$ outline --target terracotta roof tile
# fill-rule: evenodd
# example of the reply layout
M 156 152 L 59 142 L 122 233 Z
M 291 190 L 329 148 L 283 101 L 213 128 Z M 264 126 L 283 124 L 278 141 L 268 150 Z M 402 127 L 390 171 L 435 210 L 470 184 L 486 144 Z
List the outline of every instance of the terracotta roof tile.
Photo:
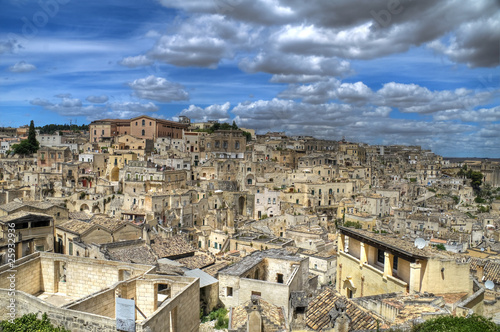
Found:
M 337 300 L 341 298 L 340 294 L 330 288 L 324 288 L 326 289 L 310 302 L 306 314 L 306 325 L 313 330 L 321 330 L 329 328 L 330 319 L 328 314 L 330 310 L 334 308 Z M 351 319 L 350 330 L 362 330 L 377 329 L 377 320 L 381 320 L 369 311 L 359 306 L 350 300 L 346 299 L 347 304 L 346 309 L 346 313 Z

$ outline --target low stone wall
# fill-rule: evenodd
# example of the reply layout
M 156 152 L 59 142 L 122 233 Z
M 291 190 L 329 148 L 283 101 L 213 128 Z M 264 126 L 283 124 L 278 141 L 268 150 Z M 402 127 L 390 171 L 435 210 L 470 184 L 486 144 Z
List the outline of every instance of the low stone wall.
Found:
M 29 313 L 39 313 L 39 319 L 43 313 L 47 313 L 49 319 L 54 326 L 61 326 L 73 332 L 86 332 L 90 331 L 97 332 L 112 332 L 116 331 L 116 320 L 105 317 L 81 312 L 68 309 L 59 308 L 50 304 L 41 301 L 33 296 L 20 291 L 16 291 L 15 297 L 15 316 L 17 318 Z M 0 289 L 0 320 L 8 319 L 9 307 L 11 297 L 8 294 L 8 290 Z

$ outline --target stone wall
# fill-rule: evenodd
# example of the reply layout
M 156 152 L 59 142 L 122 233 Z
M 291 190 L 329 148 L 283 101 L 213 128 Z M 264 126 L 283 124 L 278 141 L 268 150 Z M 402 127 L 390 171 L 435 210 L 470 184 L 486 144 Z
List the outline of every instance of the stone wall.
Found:
M 96 228 L 89 233 L 81 237 L 82 242 L 89 243 L 93 243 L 100 244 L 113 242 L 113 238 L 111 233 L 101 228 Z
M 242 278 L 240 281 L 239 300 L 239 304 L 243 304 L 251 299 L 252 292 L 256 293 L 260 293 L 260 296 L 265 300 L 273 304 L 284 308 L 286 317 L 288 314 L 289 286 L 285 284 L 273 283 L 258 280 L 250 279 L 246 279 Z
M 199 330 L 200 318 L 199 319 L 200 309 L 199 304 L 200 294 L 199 279 L 194 280 L 191 278 L 179 278 L 175 279 L 184 282 L 189 283 L 183 292 L 173 295 L 172 299 L 162 304 L 154 313 L 152 317 L 136 325 L 136 332 L 145 332 L 149 328 L 153 331 L 170 331 L 170 322 L 172 322 L 174 331 L 196 332 Z
M 61 275 L 64 271 L 63 265 L 66 264 L 66 294 L 71 297 L 80 298 L 99 291 L 119 281 L 119 270 L 130 270 L 130 277 L 137 276 L 151 269 L 151 266 L 110 261 L 104 261 L 87 258 L 44 253 L 44 256 L 48 256 L 53 259 L 46 259 L 43 256 L 41 262 L 43 286 L 43 291 L 52 293 L 57 292 L 58 283 L 61 279 Z
M 470 296 L 472 293 L 472 281 L 469 276 L 469 269 L 470 263 L 456 263 L 454 259 L 443 260 L 439 259 L 431 259 L 427 261 L 427 266 L 425 269 L 424 275 L 421 282 L 421 291 L 432 293 L 444 294 L 445 293 L 456 293 L 467 292 Z
M 15 283 L 16 289 L 31 294 L 35 294 L 40 292 L 42 280 L 41 271 L 41 259 L 35 255 L 30 255 L 16 261 L 16 265 L 13 270 L 17 272 L 11 272 L 8 265 L 4 265 L 0 271 L 0 288 L 6 289 L 10 288 L 10 280 L 6 278 L 15 273 L 16 278 Z M 17 266 L 19 264 L 24 262 L 24 264 Z
M 68 309 L 104 316 L 115 319 L 115 289 L 108 289 L 104 291 L 97 294 L 93 294 L 87 298 L 79 301 L 66 307 Z
M 15 312 L 16 318 L 29 313 L 47 313 L 49 319 L 54 326 L 61 326 L 73 332 L 86 332 L 90 331 L 97 332 L 116 332 L 116 323 L 114 319 L 100 316 L 57 307 L 41 301 L 35 297 L 18 290 L 15 295 L 16 305 Z M 8 290 L 0 289 L 0 316 L 2 320 L 6 317 L 10 298 L 8 294 Z M 41 314 L 37 317 L 41 318 Z
M 130 240 L 134 240 L 140 238 L 142 235 L 142 229 L 138 227 L 129 224 L 125 224 L 124 227 L 121 228 L 113 233 L 114 242 Z

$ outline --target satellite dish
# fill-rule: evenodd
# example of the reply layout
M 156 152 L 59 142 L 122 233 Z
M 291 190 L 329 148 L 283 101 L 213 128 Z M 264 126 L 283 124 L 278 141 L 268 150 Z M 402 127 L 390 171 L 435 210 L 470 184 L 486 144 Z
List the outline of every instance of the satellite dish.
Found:
M 483 248 L 481 248 L 481 252 L 484 252 L 486 250 Z
M 490 280 L 487 280 L 485 283 L 485 288 L 490 290 L 494 289 L 494 282 Z
M 422 238 L 417 238 L 414 243 L 415 247 L 417 247 L 419 249 L 423 249 L 426 245 L 426 241 Z

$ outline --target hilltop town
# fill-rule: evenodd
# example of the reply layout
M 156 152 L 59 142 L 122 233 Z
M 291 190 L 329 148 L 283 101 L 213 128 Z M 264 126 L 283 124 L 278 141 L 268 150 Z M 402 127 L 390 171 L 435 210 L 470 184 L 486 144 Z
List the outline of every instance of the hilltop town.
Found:
M 500 324 L 500 162 L 496 160 L 445 158 L 419 146 L 373 145 L 341 139 L 323 140 L 308 136 L 289 136 L 284 132 L 255 133 L 253 129 L 215 122 L 193 123 L 182 115 L 178 122 L 143 116 L 127 119 L 104 119 L 91 122 L 86 128 L 36 129 L 38 147 L 34 153 L 21 153 L 19 146 L 29 137 L 30 127 L 0 128 L 0 310 L 1 317 L 19 317 L 28 313 L 46 313 L 54 324 L 75 331 L 208 331 L 219 326 L 231 331 L 349 331 L 385 328 L 407 328 L 434 317 L 482 315 Z M 206 317 L 213 313 L 225 312 L 216 321 Z

